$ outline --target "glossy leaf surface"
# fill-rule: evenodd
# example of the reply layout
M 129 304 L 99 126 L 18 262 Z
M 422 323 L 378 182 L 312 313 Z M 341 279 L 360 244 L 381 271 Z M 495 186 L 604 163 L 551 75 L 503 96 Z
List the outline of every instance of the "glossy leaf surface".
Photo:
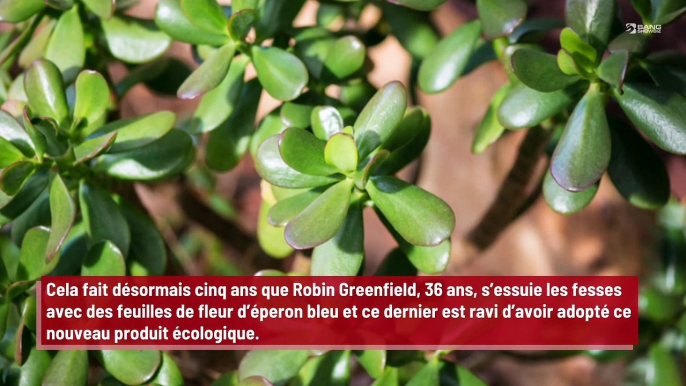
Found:
M 377 92 L 360 114 L 354 125 L 354 137 L 358 146 L 359 158 L 364 159 L 385 140 L 390 137 L 394 130 L 403 118 L 407 105 L 407 93 L 403 85 L 398 82 L 391 82 Z
M 560 186 L 569 191 L 579 192 L 585 190 L 598 181 L 607 168 L 610 159 L 611 145 L 610 133 L 605 112 L 605 106 L 604 95 L 596 89 L 591 89 L 578 103 L 569 119 L 551 160 L 551 173 Z
M 418 79 L 419 85 L 425 92 L 432 93 L 438 93 L 443 91 L 450 87 L 458 78 L 463 72 L 472 54 L 479 37 L 481 30 L 480 22 L 476 21 L 472 21 L 461 26 L 440 42 L 435 48 L 430 55 L 425 58 L 422 63 L 419 72 Z
M 419 246 L 436 246 L 450 237 L 455 226 L 455 216 L 452 210 L 443 200 L 420 188 L 393 177 L 377 176 L 370 179 L 366 187 L 368 192 L 374 203 L 384 215 L 399 234 L 411 244 Z
M 620 95 L 615 91 L 615 96 L 620 105 L 633 124 L 659 147 L 669 152 L 677 154 L 686 154 L 686 133 L 683 129 L 683 122 L 686 122 L 686 96 L 664 90 L 648 84 L 630 83 L 625 83 L 623 88 L 624 93 Z
M 306 249 L 315 247 L 324 243 L 334 237 L 338 232 L 345 221 L 348 210 L 351 197 L 353 184 L 351 180 L 346 179 L 329 188 L 298 215 L 290 221 L 286 227 L 285 238 L 289 245 L 296 249 Z

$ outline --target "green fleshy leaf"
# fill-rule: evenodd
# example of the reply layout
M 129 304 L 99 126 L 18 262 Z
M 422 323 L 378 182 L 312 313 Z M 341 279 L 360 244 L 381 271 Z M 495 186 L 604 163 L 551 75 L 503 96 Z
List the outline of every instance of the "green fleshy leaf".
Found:
M 228 31 L 232 39 L 237 40 L 244 40 L 250 31 L 256 21 L 259 17 L 258 12 L 252 9 L 245 9 L 240 11 L 233 14 L 229 20 Z
M 431 132 L 431 119 L 427 112 L 420 108 L 419 110 L 412 109 L 412 111 L 418 111 L 422 113 L 422 120 L 418 127 L 412 127 L 416 132 L 416 136 L 403 146 L 393 150 L 391 154 L 383 160 L 381 164 L 374 166 L 374 174 L 381 175 L 391 175 L 395 174 L 414 161 L 419 157 L 428 143 Z M 412 122 L 415 119 L 407 120 L 411 115 L 407 115 L 397 130 L 383 147 L 390 144 L 390 142 L 399 143 L 401 141 L 394 141 L 393 138 L 396 137 L 396 133 L 401 133 L 403 124 Z
M 329 185 L 338 181 L 340 179 L 332 176 L 321 176 L 307 175 L 297 171 L 283 161 L 279 147 L 279 136 L 272 136 L 264 141 L 257 152 L 255 164 L 257 171 L 261 177 L 273 185 L 288 188 L 308 188 Z
M 165 33 L 158 29 L 153 20 L 147 20 L 124 16 L 114 16 L 108 20 L 100 20 L 109 49 L 113 56 L 125 62 L 134 64 L 147 62 L 162 56 L 169 48 L 172 42 L 171 38 Z
M 382 173 L 378 173 L 378 167 L 384 163 L 389 156 L 388 150 L 382 149 L 372 155 L 367 161 L 360 164 L 357 170 L 353 175 L 353 180 L 356 186 L 360 190 L 364 190 L 368 180 L 372 174 L 384 174 Z
M 298 371 L 306 361 L 308 357 L 308 351 L 304 350 L 254 350 L 248 352 L 241 361 L 238 372 L 240 380 L 253 376 L 262 376 L 271 382 L 276 385 L 283 385 L 296 375 Z
M 442 92 L 451 86 L 459 77 L 464 71 L 467 65 L 477 43 L 481 32 L 481 25 L 479 21 L 472 21 L 461 26 L 444 39 L 438 44 L 430 55 L 425 58 L 419 70 L 418 81 L 420 87 L 426 92 L 432 94 Z
M 598 67 L 598 75 L 601 79 L 617 89 L 621 92 L 629 62 L 629 55 L 628 51 L 618 51 L 608 56 Z
M 373 383 L 372 386 L 399 386 L 400 384 L 399 380 L 398 369 L 394 367 L 387 367 L 384 372 L 382 376 Z
M 428 13 L 424 13 L 416 12 L 404 7 L 392 4 L 388 2 L 383 2 L 378 5 L 382 8 L 384 18 L 390 26 L 391 32 L 405 49 L 415 58 L 422 59 L 428 56 L 433 50 L 440 39 L 439 34 L 434 27 Z
M 162 138 L 172 130 L 176 121 L 176 115 L 169 111 L 162 111 L 146 115 L 115 121 L 99 128 L 88 136 L 88 140 L 101 137 L 107 137 L 116 132 L 117 136 L 112 146 L 109 150 L 109 153 L 120 153 L 136 149 L 150 144 Z
M 344 105 L 348 106 L 358 112 L 362 111 L 367 104 L 376 93 L 379 90 L 366 79 L 360 79 L 362 80 L 348 82 L 349 84 L 340 86 L 340 100 Z
M 80 163 L 88 161 L 104 153 L 110 149 L 114 142 L 117 136 L 117 131 L 112 133 L 108 134 L 84 141 L 84 142 L 74 147 L 75 163 Z
M 110 197 L 109 193 L 97 186 L 91 185 L 81 180 L 79 192 L 80 206 L 88 237 L 88 245 L 92 247 L 101 242 L 106 241 L 110 241 L 119 248 L 120 251 L 128 251 L 130 246 L 131 236 L 130 230 L 126 221 L 114 200 Z
M 29 136 L 22 126 L 18 123 L 16 119 L 6 112 L 0 109 L 0 136 L 11 143 L 15 147 L 21 151 L 26 157 L 31 157 L 35 154 L 34 152 L 33 145 Z
M 51 233 L 46 248 L 45 257 L 48 264 L 57 255 L 75 221 L 77 209 L 68 189 L 59 175 L 55 175 L 51 183 L 50 190 Z
M 5 168 L 0 175 L 0 189 L 6 194 L 10 196 L 16 195 L 30 176 L 36 171 L 36 165 L 30 161 L 22 161 L 24 160 L 13 163 Z
M 205 150 L 206 163 L 210 169 L 217 171 L 227 171 L 236 167 L 248 149 L 253 131 L 258 107 L 262 92 L 262 88 L 257 80 L 253 79 L 243 86 L 240 98 L 233 112 L 219 128 L 211 132 Z
M 521 0 L 477 0 L 477 10 L 483 27 L 483 33 L 486 39 L 491 40 L 508 35 L 513 32 L 518 25 L 524 20 L 527 12 L 527 6 L 525 2 Z
M 557 58 L 556 57 L 559 70 L 568 75 L 576 75 L 580 74 L 578 67 L 572 55 L 563 49 L 558 51 Z M 582 71 L 581 73 L 587 74 Z
M 648 34 L 632 34 L 628 32 L 624 32 L 611 41 L 608 46 L 608 52 L 613 53 L 619 51 L 625 50 L 632 54 L 639 55 L 644 55 L 648 48 L 650 35 Z
M 119 206 L 130 230 L 131 236 L 130 248 L 126 260 L 130 274 L 134 276 L 158 276 L 164 274 L 167 262 L 167 257 L 165 243 L 157 227 L 150 218 L 136 209 L 126 202 L 121 202 Z
M 114 13 L 116 0 L 83 0 L 83 2 L 89 10 L 95 14 L 102 19 L 108 19 L 112 17 Z
M 204 94 L 220 85 L 227 77 L 235 53 L 236 47 L 233 42 L 229 42 L 215 52 L 197 69 L 190 76 L 180 87 L 177 94 L 180 99 L 192 99 Z
M 250 7 L 255 8 L 259 11 L 260 16 L 255 25 L 256 37 L 257 41 L 259 42 L 272 37 L 278 32 L 288 28 L 292 26 L 294 20 L 304 5 L 305 0 L 273 0 L 269 1 L 257 1 L 257 7 Z
M 315 248 L 312 253 L 312 264 L 310 274 L 314 276 L 356 276 L 362 267 L 364 260 L 364 232 L 363 211 L 364 207 L 363 203 L 358 201 L 351 204 L 344 221 L 340 229 L 333 238 Z
M 597 52 L 601 53 L 605 51 L 605 47 L 609 37 L 613 20 L 616 14 L 616 0 L 568 0 L 566 4 L 566 19 L 567 25 L 583 39 L 591 45 Z
M 177 365 L 169 354 L 162 352 L 162 363 L 158 371 L 154 377 L 150 382 L 152 384 L 157 384 L 167 386 L 181 386 L 185 385 L 182 373 Z
M 240 101 L 241 97 L 241 93 L 244 83 L 243 79 L 245 74 L 246 67 L 249 62 L 249 58 L 242 56 L 233 61 L 225 77 L 219 85 L 204 95 L 193 116 L 190 130 L 192 134 L 198 134 L 212 131 L 222 125 L 233 112 Z
M 651 0 L 652 7 L 651 8 L 651 21 L 653 24 L 662 25 L 667 24 L 679 17 L 686 11 L 686 3 L 682 0 Z
M 390 136 L 381 144 L 380 149 L 384 149 L 393 152 L 403 147 L 415 139 L 423 130 L 422 126 L 431 121 L 427 111 L 421 107 L 414 106 L 408 109 L 405 113 L 406 114 Z
M 563 29 L 560 35 L 560 41 L 562 49 L 566 51 L 585 72 L 591 72 L 599 58 L 598 52 L 590 44 L 585 41 L 573 30 L 568 27 Z
M 611 144 L 610 133 L 605 112 L 605 105 L 604 96 L 597 88 L 591 88 L 577 105 L 569 119 L 551 160 L 551 173 L 560 186 L 568 191 L 579 192 L 585 190 L 598 181 L 607 168 L 610 160 Z
M 65 135 L 54 120 L 50 118 L 35 118 L 31 120 L 28 117 L 28 111 L 25 111 L 24 119 L 24 123 L 29 135 L 36 146 L 37 152 L 42 155 L 41 148 L 48 154 L 54 157 L 64 156 L 68 149 L 68 144 L 65 140 Z
M 318 79 L 321 77 L 325 59 L 336 41 L 335 35 L 325 28 L 316 26 L 317 27 L 305 27 L 294 31 L 292 36 L 295 41 L 294 52 L 306 66 L 312 76 Z
M 338 21 L 345 19 L 345 13 L 347 9 L 345 6 L 346 5 L 338 4 L 320 3 L 317 12 L 317 17 L 316 15 L 317 25 L 319 25 L 328 28 L 330 28 Z
M 316 137 L 322 140 L 328 140 L 337 133 L 341 132 L 344 128 L 344 123 L 340 113 L 337 109 L 331 106 L 319 106 L 312 109 L 311 122 L 312 130 Z
M 578 192 L 571 192 L 560 187 L 554 179 L 551 173 L 548 171 L 543 183 L 543 194 L 548 205 L 552 209 L 556 212 L 562 214 L 567 215 L 575 213 L 583 209 L 590 204 L 598 191 L 599 182 L 582 191 Z
M 269 211 L 268 218 L 269 223 L 275 226 L 284 226 L 304 210 L 321 195 L 324 189 L 320 188 L 315 188 L 278 201 Z
M 42 383 L 44 385 L 66 385 L 83 386 L 87 385 L 89 365 L 88 362 L 88 352 L 84 350 L 61 350 L 55 356 L 46 371 Z
M 267 200 L 263 200 L 258 217 L 257 234 L 259 245 L 269 256 L 279 259 L 288 257 L 294 250 L 285 242 L 285 228 L 281 227 L 276 227 L 270 224 L 268 220 L 268 214 L 271 210 L 272 206 Z
M 284 103 L 281 109 L 281 118 L 286 126 L 290 128 L 308 128 L 310 125 L 312 113 L 315 107 L 320 101 L 320 97 L 314 93 L 309 92 L 302 95 L 295 100 L 291 102 Z
M 72 228 L 62 247 L 60 255 L 60 260 L 52 273 L 53 275 L 60 276 L 68 276 L 77 275 L 80 270 L 82 262 L 88 250 L 87 240 L 87 236 L 85 232 L 85 224 L 82 222 L 78 222 L 72 226 Z
M 22 152 L 14 146 L 11 142 L 4 138 L 0 136 L 0 169 L 4 168 L 24 158 L 24 156 Z
M 399 82 L 391 82 L 377 92 L 360 114 L 354 126 L 354 137 L 358 146 L 359 158 L 364 159 L 375 149 L 391 136 L 394 131 L 403 118 L 407 105 L 407 93 L 403 85 Z
M 46 6 L 43 0 L 4 0 L 0 2 L 0 20 L 9 23 L 15 24 L 26 20 L 40 11 Z
M 8 196 L 0 191 L 0 221 L 7 218 L 12 220 L 23 213 L 44 190 L 48 183 L 49 179 L 49 172 L 45 169 L 39 169 L 25 182 L 17 194 L 13 196 Z
M 18 62 L 22 68 L 26 68 L 34 61 L 39 59 L 44 56 L 46 49 L 56 23 L 56 20 L 46 17 L 37 28 L 37 32 L 32 37 L 21 51 L 19 55 Z M 12 99 L 8 97 L 7 99 Z
M 91 247 L 85 257 L 81 271 L 81 276 L 122 276 L 126 275 L 126 265 L 124 256 L 118 247 L 109 241 L 101 241 Z
M 218 33 L 213 33 L 196 26 L 188 20 L 182 9 L 180 0 L 160 0 L 157 6 L 155 16 L 155 21 L 159 28 L 176 40 L 198 45 L 220 46 L 229 41 L 229 37 L 222 32 Z
M 363 351 L 358 351 L 354 352 L 359 362 L 365 369 L 370 376 L 375 379 L 379 378 L 383 375 L 386 364 L 386 350 L 365 350 Z
M 374 276 L 416 276 L 418 272 L 417 268 L 410 262 L 406 254 L 398 247 L 393 250 L 386 256 Z
M 21 247 L 26 232 L 32 228 L 39 226 L 50 227 L 51 218 L 49 196 L 49 190 L 47 189 L 39 195 L 27 209 L 13 221 L 10 234 L 13 242 L 18 246 Z
M 511 59 L 511 64 L 515 74 L 525 85 L 535 90 L 543 92 L 551 92 L 565 88 L 575 83 L 579 80 L 579 76 L 570 76 L 561 71 L 558 65 L 556 56 L 536 50 L 522 48 L 515 51 Z
M 110 101 L 110 91 L 107 82 L 102 75 L 94 71 L 83 71 L 78 76 L 76 80 L 76 98 L 73 115 L 74 121 L 80 122 L 86 127 L 95 123 L 105 114 Z
M 307 69 L 303 63 L 294 55 L 286 51 L 276 47 L 266 47 L 252 46 L 252 59 L 259 79 L 265 90 L 274 98 L 281 101 L 289 101 L 294 99 L 301 95 L 308 82 L 308 74 Z
M 351 352 L 347 350 L 337 350 L 335 351 L 330 351 L 318 358 L 316 362 L 316 370 L 311 374 L 311 378 L 308 385 L 320 385 L 343 386 L 350 385 Z
M 520 83 L 513 86 L 505 96 L 498 110 L 498 119 L 505 128 L 516 129 L 532 127 L 537 125 L 561 111 L 573 102 L 574 91 L 574 87 L 555 91 L 547 93 L 540 92 L 530 88 L 525 85 Z
M 616 119 L 609 121 L 611 130 L 612 142 L 612 147 L 610 163 L 608 169 L 608 173 L 618 191 L 634 206 L 645 209 L 659 209 L 668 202 L 670 195 L 670 181 L 665 164 L 652 148 L 637 132 L 620 121 Z
M 325 149 L 326 143 L 318 139 L 310 132 L 299 128 L 289 128 L 281 134 L 279 142 L 279 147 L 283 161 L 289 166 L 300 173 L 316 176 L 328 176 L 338 172 L 337 168 L 327 163 L 325 159 Z
M 8 373 L 7 382 L 11 384 L 22 385 L 47 385 L 60 384 L 58 383 L 50 383 L 50 379 L 45 377 L 46 371 L 49 367 L 51 363 L 52 357 L 49 351 L 43 350 L 32 349 L 27 359 L 22 365 L 16 378 L 12 378 L 13 373 Z M 79 384 L 75 383 L 73 384 L 79 386 Z
M 659 147 L 669 152 L 677 154 L 686 154 L 686 133 L 683 129 L 683 122 L 686 122 L 686 97 L 677 93 L 666 91 L 651 85 L 634 83 L 625 83 L 623 87 L 624 93 L 620 95 L 618 91 L 615 91 L 615 96 L 620 105 L 633 124 Z
M 358 159 L 357 148 L 354 139 L 350 135 L 343 133 L 338 133 L 331 137 L 327 143 L 325 149 L 325 159 L 327 163 L 344 173 L 350 173 L 356 170 L 358 165 Z
M 68 11 L 63 13 L 58 20 L 50 39 L 46 47 L 45 58 L 53 62 L 61 71 L 65 84 L 70 84 L 77 76 L 79 72 L 84 66 L 86 55 L 83 26 L 80 19 L 78 7 L 74 7 Z M 64 43 L 69 41 L 69 45 Z
M 511 87 L 511 84 L 506 84 L 495 93 L 491 99 L 491 102 L 475 134 L 471 149 L 472 153 L 479 154 L 483 153 L 488 147 L 494 143 L 501 137 L 505 130 L 505 128 L 500 122 L 497 117 L 497 112 L 505 96 L 509 91 Z
M 29 101 L 29 106 L 34 113 L 42 117 L 48 117 L 57 121 L 60 125 L 68 119 L 69 111 L 63 86 L 61 73 L 57 66 L 51 62 L 42 59 L 33 63 L 27 70 L 24 80 L 24 85 Z
M 664 293 L 654 287 L 644 287 L 639 290 L 639 311 L 642 317 L 658 323 L 667 323 L 675 319 L 679 314 L 679 310 L 682 305 L 682 301 L 680 297 Z
M 160 351 L 154 350 L 103 350 L 101 351 L 96 351 L 95 355 L 103 366 L 110 374 L 123 383 L 130 385 L 142 384 L 151 379 L 160 366 L 162 359 Z
M 651 386 L 676 386 L 683 385 L 684 380 L 681 374 L 679 362 L 668 349 L 657 344 L 653 344 L 650 348 L 648 353 L 649 363 L 649 368 L 646 373 L 652 374 L 646 377 L 646 385 Z
M 181 8 L 187 19 L 195 26 L 205 31 L 216 34 L 228 34 L 227 26 L 228 24 L 228 19 L 220 5 L 214 0 L 181 0 L 180 3 Z
M 556 18 L 538 18 L 524 21 L 524 22 L 517 26 L 513 32 L 507 36 L 510 44 L 532 42 L 539 40 L 545 36 L 549 32 L 553 30 L 560 29 L 565 27 L 564 21 Z
M 98 161 L 95 166 L 95 170 L 126 180 L 147 181 L 158 180 L 170 177 L 179 173 L 187 168 L 195 158 L 195 149 L 191 137 L 184 131 L 173 129 L 160 138 L 142 147 L 115 154 L 108 154 L 98 157 Z
M 478 39 L 475 45 L 472 53 L 463 71 L 462 72 L 461 76 L 465 76 L 471 73 L 483 65 L 487 63 L 492 62 L 497 60 L 497 56 L 494 48 L 492 43 L 482 39 Z
M 46 249 L 50 235 L 50 229 L 48 228 L 39 226 L 31 229 L 25 235 L 22 249 L 15 276 L 15 281 L 34 281 L 51 272 L 57 264 L 58 258 L 53 259 L 50 263 L 46 263 Z
M 416 274 L 416 270 L 426 274 L 437 274 L 445 271 L 449 262 L 451 250 L 451 241 L 448 239 L 436 246 L 429 247 L 423 246 L 416 246 L 411 244 L 402 237 L 377 207 L 376 211 L 383 224 L 391 234 L 398 244 L 401 251 L 407 261 L 416 269 L 412 275 Z
M 358 72 L 363 67 L 366 56 L 366 48 L 363 42 L 354 36 L 344 36 L 336 41 L 331 47 L 324 62 L 324 78 L 334 81 L 340 81 L 345 79 Z
M 452 210 L 444 201 L 430 193 L 416 186 L 412 185 L 393 177 L 383 176 L 371 177 L 366 186 L 367 191 L 374 203 L 384 215 L 396 231 L 406 240 L 410 243 L 417 246 L 437 246 L 449 238 L 455 226 L 455 216 Z
M 31 295 L 26 298 L 22 307 L 22 319 L 26 327 L 30 330 L 35 333 L 37 329 L 37 319 L 36 321 L 37 313 L 37 300 L 36 295 Z
M 297 216 L 287 223 L 285 234 L 285 238 L 289 245 L 296 249 L 307 249 L 315 247 L 324 243 L 334 237 L 341 228 L 345 221 L 349 206 L 352 192 L 353 184 L 352 180 L 346 179 L 336 184 L 329 188 L 316 199 L 304 210 Z M 322 221 L 325 217 L 327 221 Z

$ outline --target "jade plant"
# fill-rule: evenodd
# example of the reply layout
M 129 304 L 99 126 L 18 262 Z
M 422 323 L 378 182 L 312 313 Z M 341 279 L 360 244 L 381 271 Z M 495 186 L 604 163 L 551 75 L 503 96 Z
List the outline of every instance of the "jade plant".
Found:
M 295 23 L 305 0 L 183 0 L 157 0 L 153 19 L 132 16 L 132 0 L 0 0 L 0 76 L 0 291 L 0 380 L 7 385 L 69 384 L 136 385 L 140 384 L 301 385 L 349 384 L 355 372 L 364 372 L 378 385 L 483 385 L 451 352 L 372 350 L 351 351 L 257 350 L 197 381 L 182 373 L 172 354 L 158 351 L 42 351 L 35 348 L 36 316 L 35 282 L 45 275 L 152 275 L 198 273 L 185 269 L 193 243 L 211 249 L 208 274 L 300 275 L 288 268 L 288 255 L 309 259 L 311 275 L 362 275 L 366 272 L 363 210 L 374 211 L 396 243 L 374 275 L 437 274 L 447 269 L 456 215 L 444 201 L 416 185 L 411 166 L 420 158 L 431 136 L 431 120 L 416 92 L 439 93 L 484 63 L 499 59 L 509 80 L 496 94 L 475 136 L 472 151 L 480 153 L 510 130 L 528 129 L 517 160 L 494 205 L 467 238 L 476 251 L 484 248 L 537 197 L 525 195 L 539 157 L 551 155 L 550 171 L 540 178 L 543 194 L 553 210 L 571 214 L 589 204 L 605 171 L 623 196 L 640 208 L 657 209 L 669 200 L 669 182 L 664 165 L 652 145 L 680 155 L 686 152 L 680 126 L 685 121 L 683 57 L 672 52 L 648 53 L 651 36 L 618 31 L 616 4 L 610 0 L 568 0 L 566 20 L 525 20 L 528 6 L 520 0 L 476 0 L 479 19 L 466 23 L 442 40 L 429 13 L 446 0 L 319 0 L 314 24 Z M 662 304 L 680 303 L 684 288 L 657 282 L 645 290 L 644 315 L 650 334 L 636 357 L 586 352 L 598 360 L 631 359 L 632 369 L 668 368 L 660 373 L 675 373 L 668 358 L 677 347 L 653 344 L 682 327 L 682 305 L 668 317 L 659 315 Z M 237 225 L 234 206 L 215 188 L 217 177 L 251 158 L 260 178 L 261 202 L 255 235 Z M 163 184 L 178 187 L 183 214 L 214 234 L 209 236 L 183 223 L 175 227 L 151 218 L 135 187 Z M 378 88 L 367 78 L 374 65 L 367 52 L 391 36 L 413 57 L 408 79 Z M 123 115 L 122 103 L 140 86 L 161 97 L 199 100 L 196 109 L 186 118 L 164 110 L 145 115 Z M 666 24 L 680 16 L 685 4 L 674 0 L 633 2 L 645 24 Z M 227 264 L 223 246 L 241 252 L 241 259 L 264 263 L 247 270 Z M 185 62 L 165 54 L 175 41 L 185 45 L 198 67 L 192 70 Z M 666 224 L 665 245 L 682 248 L 683 225 Z M 548 55 L 537 40 L 560 29 L 560 50 Z M 258 107 L 269 98 L 278 105 L 261 118 Z M 372 23 L 362 20 L 367 9 L 378 11 Z M 254 243 L 263 254 L 276 259 L 255 259 Z M 664 213 L 670 219 L 679 206 L 672 203 Z M 617 116 L 610 106 L 616 102 L 625 116 Z
M 467 244 L 478 251 L 489 247 L 497 236 L 517 215 L 530 206 L 535 196 L 527 197 L 526 185 L 535 178 L 536 161 L 548 153 L 550 160 L 548 171 L 540 179 L 541 189 L 546 202 L 556 212 L 570 214 L 580 211 L 591 202 L 605 173 L 622 196 L 634 206 L 645 209 L 658 209 L 666 204 L 670 196 L 670 181 L 660 153 L 686 154 L 686 140 L 683 123 L 686 119 L 686 98 L 683 93 L 683 54 L 673 51 L 649 52 L 651 41 L 661 35 L 625 30 L 619 19 L 617 3 L 613 0 L 567 0 L 565 19 L 527 19 L 527 4 L 523 1 L 477 0 L 478 19 L 464 24 L 444 38 L 422 62 L 418 74 L 418 86 L 427 93 L 440 93 L 478 65 L 495 59 L 501 63 L 508 80 L 495 94 L 474 137 L 472 152 L 480 154 L 510 130 L 528 130 L 517 160 L 490 210 L 468 236 Z M 684 13 L 686 4 L 679 0 L 631 2 L 646 25 L 667 25 Z M 539 42 L 544 37 L 559 36 L 555 51 L 549 54 Z
M 0 38 L 0 225 L 3 229 L 0 239 L 0 322 L 2 381 L 7 384 L 146 384 L 179 385 L 186 383 L 172 356 L 159 351 L 104 350 L 44 351 L 36 349 L 36 281 L 46 275 L 159 275 L 177 272 L 177 254 L 168 244 L 138 196 L 134 184 L 156 184 L 163 181 L 179 184 L 197 184 L 203 171 L 222 172 L 233 170 L 249 151 L 262 178 L 263 201 L 256 238 L 266 254 L 283 259 L 295 249 L 312 249 L 312 275 L 354 275 L 364 272 L 363 209 L 375 210 L 399 245 L 377 274 L 439 273 L 447 266 L 455 220 L 452 210 L 439 197 L 394 176 L 420 156 L 431 134 L 431 121 L 425 109 L 407 106 L 413 102 L 403 85 L 395 81 L 378 90 L 366 79 L 373 65 L 366 51 L 393 33 L 414 56 L 422 57 L 429 46 L 399 27 L 407 21 L 430 42 L 439 38 L 424 11 L 440 4 L 409 1 L 396 5 L 367 2 L 321 3 L 315 26 L 293 27 L 294 20 L 304 3 L 279 0 L 235 1 L 229 7 L 210 0 L 159 0 L 152 20 L 131 16 L 129 10 L 136 2 L 107 0 L 0 0 L 0 19 L 9 24 Z M 254 351 L 245 356 L 238 369 L 217 379 L 215 384 L 283 384 L 288 381 L 312 384 L 347 383 L 355 361 L 380 382 L 393 385 L 410 379 L 416 384 L 441 377 L 473 386 L 482 382 L 450 359 L 449 352 L 432 353 L 368 350 L 319 352 L 297 351 Z M 170 111 L 122 117 L 121 103 L 139 84 L 162 96 L 201 100 L 190 118 L 180 120 Z M 192 70 L 179 59 L 164 55 L 174 40 L 189 44 L 198 69 Z M 382 6 L 382 17 L 370 28 L 358 24 L 364 7 Z M 258 104 L 267 93 L 282 104 L 257 122 Z M 123 76 L 111 70 L 117 66 L 126 70 Z M 284 274 L 272 269 L 257 274 Z M 257 77 L 247 77 L 252 66 Z

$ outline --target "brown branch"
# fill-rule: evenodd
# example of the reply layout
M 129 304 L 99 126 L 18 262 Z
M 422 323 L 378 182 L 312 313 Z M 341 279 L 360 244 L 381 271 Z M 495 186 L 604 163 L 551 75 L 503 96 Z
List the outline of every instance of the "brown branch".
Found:
M 507 227 L 515 220 L 528 199 L 527 188 L 533 178 L 539 161 L 543 155 L 552 130 L 537 126 L 529 130 L 519 148 L 516 160 L 501 186 L 496 198 L 479 222 L 466 236 L 461 246 L 464 259 L 463 263 L 470 261 L 474 256 L 490 247 Z

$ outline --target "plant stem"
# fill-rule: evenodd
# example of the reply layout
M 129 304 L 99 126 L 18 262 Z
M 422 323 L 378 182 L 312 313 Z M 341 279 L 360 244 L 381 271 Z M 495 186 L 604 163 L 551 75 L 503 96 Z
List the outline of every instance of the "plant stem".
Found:
M 534 176 L 538 162 L 544 154 L 547 143 L 553 131 L 539 126 L 530 129 L 519 148 L 516 160 L 501 186 L 496 198 L 478 224 L 467 234 L 464 246 L 472 253 L 477 253 L 485 250 L 490 247 L 509 224 L 516 219 L 520 210 L 527 200 L 527 187 Z

